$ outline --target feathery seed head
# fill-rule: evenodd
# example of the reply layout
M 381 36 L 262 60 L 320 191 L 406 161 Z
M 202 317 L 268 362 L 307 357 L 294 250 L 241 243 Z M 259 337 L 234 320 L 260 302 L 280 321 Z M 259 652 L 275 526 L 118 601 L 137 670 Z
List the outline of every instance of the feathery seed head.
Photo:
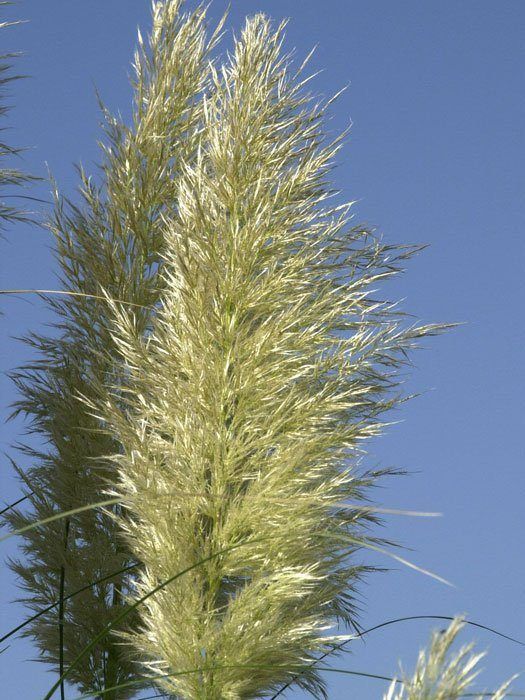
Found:
M 107 400 L 102 416 L 124 450 L 113 458 L 119 466 L 119 487 L 112 490 L 124 498 L 126 518 L 122 522 L 131 551 L 145 565 L 136 586 L 143 595 L 178 572 L 213 557 L 147 599 L 141 609 L 142 633 L 127 636 L 163 689 L 184 698 L 257 698 L 297 676 L 296 670 L 313 659 L 331 643 L 325 631 L 339 622 L 355 621 L 354 590 L 363 570 L 349 555 L 366 543 L 370 513 L 344 506 L 359 497 L 368 480 L 354 468 L 362 440 L 380 432 L 380 415 L 401 400 L 392 395 L 397 370 L 418 338 L 436 329 L 402 327 L 399 313 L 390 305 L 370 298 L 376 283 L 396 273 L 409 251 L 384 245 L 363 228 L 350 225 L 349 207 L 327 206 L 330 190 L 326 179 L 341 141 L 327 142 L 322 131 L 326 105 L 315 105 L 302 88 L 302 79 L 282 52 L 284 24 L 274 30 L 264 14 L 249 18 L 232 54 L 219 70 L 212 67 L 212 85 L 204 101 L 196 158 L 186 161 L 177 182 L 176 207 L 163 213 L 164 254 L 161 303 L 147 337 L 137 331 L 136 314 L 113 303 L 113 336 L 127 371 L 126 385 Z M 322 680 L 313 666 L 297 677 L 296 683 L 314 694 L 323 694 Z M 168 674 L 192 669 L 197 672 L 178 676 Z M 220 556 L 212 555 L 241 543 Z
M 413 677 L 402 674 L 402 686 L 398 690 L 396 679 L 392 683 L 382 700 L 458 700 L 468 691 L 479 674 L 478 665 L 486 653 L 473 653 L 474 644 L 470 643 L 461 647 L 453 656 L 449 653 L 457 636 L 464 626 L 464 620 L 457 616 L 446 630 L 433 632 L 428 650 L 420 651 Z M 503 700 L 506 696 L 506 691 L 513 679 L 509 679 L 491 696 L 497 700 Z M 481 693 L 479 700 L 483 697 Z

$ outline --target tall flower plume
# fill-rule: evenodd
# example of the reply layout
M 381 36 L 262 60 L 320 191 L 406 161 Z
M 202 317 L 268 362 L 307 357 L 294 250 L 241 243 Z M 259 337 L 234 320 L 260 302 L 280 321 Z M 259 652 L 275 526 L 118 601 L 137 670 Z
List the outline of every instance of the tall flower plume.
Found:
M 163 242 L 160 223 L 163 210 L 173 206 L 181 162 L 191 162 L 199 125 L 200 96 L 209 78 L 209 54 L 218 36 L 207 37 L 203 7 L 189 14 L 182 13 L 180 0 L 153 3 L 153 28 L 148 45 L 140 38 L 135 60 L 133 123 L 130 128 L 106 113 L 107 123 L 102 182 L 99 187 L 80 170 L 82 206 L 76 206 L 57 195 L 52 228 L 64 295 L 47 297 L 48 307 L 57 314 L 56 332 L 51 336 L 32 335 L 29 339 L 38 359 L 14 374 L 21 396 L 15 410 L 29 416 L 30 430 L 41 438 L 45 448 L 24 447 L 33 465 L 19 472 L 29 494 L 32 509 L 8 513 L 11 526 L 16 529 L 59 513 L 101 502 L 106 485 L 115 481 L 114 470 L 103 457 L 119 448 L 113 437 L 101 433 L 99 422 L 91 416 L 78 396 L 94 397 L 100 382 L 118 381 L 119 373 L 108 325 L 108 308 L 103 292 L 136 309 L 137 332 L 144 332 L 159 292 L 158 270 Z M 121 609 L 134 559 L 118 537 L 118 528 L 109 513 L 95 507 L 25 532 L 23 548 L 24 558 L 12 565 L 27 592 L 25 602 L 37 612 L 49 608 L 25 630 L 36 640 L 43 661 L 51 663 L 62 675 L 75 658 Z M 67 675 L 70 681 L 91 693 L 129 681 L 134 672 L 133 663 L 122 654 L 122 646 L 109 634 Z M 132 690 L 106 693 L 108 699 L 130 697 Z
M 355 624 L 354 594 L 363 570 L 352 555 L 369 541 L 370 510 L 358 506 L 364 489 L 377 475 L 360 473 L 357 464 L 364 440 L 381 432 L 381 414 L 403 400 L 395 392 L 399 368 L 418 338 L 436 331 L 435 327 L 407 327 L 395 307 L 372 296 L 379 282 L 395 274 L 414 250 L 385 245 L 362 227 L 350 225 L 350 205 L 331 206 L 328 177 L 342 138 L 328 143 L 322 128 L 328 104 L 316 105 L 305 91 L 303 69 L 294 70 L 290 56 L 282 53 L 284 24 L 274 30 L 265 15 L 251 17 L 220 70 L 212 70 L 212 88 L 205 98 L 197 157 L 185 163 L 177 183 L 176 206 L 163 211 L 165 244 L 161 303 L 148 334 L 140 332 L 140 314 L 113 303 L 115 344 L 119 347 L 125 378 L 99 413 L 123 450 L 114 454 L 119 482 L 109 493 L 124 500 L 120 523 L 133 556 L 142 564 L 135 595 L 143 597 L 157 589 L 139 608 L 141 626 L 126 637 L 163 690 L 181 698 L 215 700 L 260 697 L 290 681 L 315 694 L 323 693 L 323 681 L 311 662 L 331 645 L 330 629 L 337 623 Z M 181 570 L 187 573 L 162 586 Z

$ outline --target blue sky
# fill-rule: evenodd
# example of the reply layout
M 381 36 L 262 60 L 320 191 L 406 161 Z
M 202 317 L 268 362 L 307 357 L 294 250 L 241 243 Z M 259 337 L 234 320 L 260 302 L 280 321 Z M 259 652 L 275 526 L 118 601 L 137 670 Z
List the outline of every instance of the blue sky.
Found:
M 328 95 L 351 83 L 334 107 L 330 129 L 341 130 L 351 119 L 353 126 L 333 177 L 346 198 L 358 200 L 356 218 L 376 226 L 391 243 L 427 243 L 430 247 L 410 263 L 407 273 L 387 288 L 391 298 L 406 298 L 405 308 L 424 321 L 463 321 L 466 325 L 430 342 L 419 352 L 405 389 L 422 394 L 391 417 L 400 421 L 372 444 L 367 464 L 405 467 L 411 474 L 387 480 L 375 496 L 383 506 L 443 512 L 441 519 L 386 517 L 384 534 L 412 549 L 406 556 L 454 582 L 452 589 L 397 565 L 390 572 L 375 574 L 362 589 L 363 627 L 404 615 L 468 613 L 469 618 L 525 638 L 525 527 L 523 454 L 525 374 L 523 359 L 525 131 L 525 3 L 521 0 L 464 0 L 460 2 L 415 0 L 232 0 L 229 27 L 239 28 L 244 15 L 263 10 L 277 19 L 289 16 L 288 43 L 302 57 L 317 43 L 311 70 L 324 69 L 312 83 L 315 91 Z M 73 194 L 77 183 L 73 164 L 79 161 L 96 175 L 100 116 L 94 90 L 96 85 L 108 107 L 129 115 L 130 93 L 127 79 L 137 26 L 149 27 L 148 0 L 25 0 L 4 13 L 30 22 L 2 32 L 4 48 L 24 51 L 17 68 L 31 77 L 12 86 L 9 141 L 30 147 L 24 157 L 26 169 L 45 176 L 48 167 L 64 193 Z M 336 660 L 338 668 L 390 675 L 400 659 L 410 669 L 433 624 L 429 622 L 407 622 L 371 634 L 366 641 L 353 642 L 347 655 Z M 55 287 L 49 234 L 32 226 L 11 226 L 1 244 L 1 288 Z M 0 657 L 3 696 L 39 700 L 54 678 L 32 659 L 35 652 L 28 641 L 15 640 Z M 13 368 L 28 355 L 14 338 L 51 320 L 38 300 L 2 298 L 2 370 Z M 513 673 L 525 671 L 525 655 L 519 647 L 478 630 L 463 634 L 490 650 L 480 684 L 489 689 Z M 330 700 L 379 698 L 386 685 L 380 681 L 327 673 Z M 2 631 L 22 619 L 24 609 L 7 603 L 17 594 L 12 577 L 4 566 L 1 575 Z M 20 490 L 4 457 L 0 493 L 5 503 L 16 498 Z M 4 453 L 21 435 L 21 421 L 2 425 L 1 448 Z M 16 398 L 8 381 L 1 377 L 2 409 Z M 41 183 L 30 193 L 48 199 L 49 184 Z M 218 18 L 227 3 L 214 0 L 210 16 Z M 15 553 L 14 541 L 1 545 L 7 555 Z M 378 565 L 394 565 L 378 555 L 372 558 Z M 525 677 L 515 681 L 515 689 L 525 691 Z

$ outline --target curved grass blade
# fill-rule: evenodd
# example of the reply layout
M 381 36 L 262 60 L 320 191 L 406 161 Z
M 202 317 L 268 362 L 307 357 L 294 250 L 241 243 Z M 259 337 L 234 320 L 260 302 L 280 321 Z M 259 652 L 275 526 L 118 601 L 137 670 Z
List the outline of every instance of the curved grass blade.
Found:
M 406 616 L 386 621 L 350 636 L 341 642 L 334 645 L 332 649 L 324 653 L 316 660 L 310 664 L 310 667 L 315 666 L 330 655 L 342 649 L 348 644 L 353 641 L 380 629 L 402 622 L 420 620 L 433 620 L 452 621 L 456 618 L 452 616 L 436 615 L 415 615 L 411 616 Z M 512 637 L 486 625 L 474 621 L 470 621 L 465 619 L 464 624 L 481 629 L 519 645 L 525 646 L 525 642 Z M 275 694 L 269 700 L 274 700 L 285 692 L 297 678 L 297 676 L 284 686 Z M 479 697 L 481 693 L 474 693 L 474 697 Z
M 428 570 L 418 566 L 406 559 L 383 548 L 376 545 L 371 545 L 371 543 L 366 543 L 365 546 L 373 550 L 390 557 L 406 566 L 440 582 L 451 587 L 455 587 L 453 583 L 442 577 Z
M 115 577 L 132 570 L 138 567 L 138 563 L 134 563 L 130 565 L 112 573 L 99 578 L 89 583 L 64 597 L 63 600 L 65 602 L 70 599 L 94 586 L 109 580 Z M 0 643 L 2 643 L 32 622 L 59 605 L 60 600 L 57 600 L 36 613 L 1 637 L 0 638 Z
M 102 295 L 95 295 L 86 293 L 76 292 L 65 290 L 33 289 L 5 289 L 0 290 L 0 294 L 7 295 L 32 294 L 39 294 L 69 296 L 92 299 L 100 301 L 104 301 L 144 309 L 154 310 L 154 307 L 139 304 L 119 299 L 112 298 Z
M 223 549 L 195 563 L 162 582 L 157 586 L 146 594 L 130 605 L 124 610 L 113 618 L 81 651 L 74 659 L 66 670 L 52 687 L 43 700 L 50 700 L 61 683 L 68 677 L 71 672 L 77 665 L 96 645 L 101 640 L 110 632 L 113 627 L 121 621 L 147 599 L 164 588 L 172 582 L 203 564 L 237 548 L 260 541 L 260 539 L 253 539 Z
M 145 676 L 136 680 L 117 685 L 99 692 L 78 696 L 73 700 L 85 700 L 89 698 L 101 697 L 116 690 L 122 690 L 132 688 L 144 683 L 154 681 L 158 679 L 176 677 L 209 671 L 217 670 L 238 668 L 255 670 L 266 668 L 280 668 L 289 669 L 306 670 L 309 666 L 286 666 L 258 664 L 241 664 L 237 665 L 220 665 L 200 667 L 188 670 L 153 676 Z M 339 668 L 327 667 L 321 667 L 319 670 L 346 675 L 358 676 L 391 682 L 402 683 L 402 681 L 389 676 Z M 165 697 L 161 695 L 151 697 Z
M 359 638 L 367 634 L 382 628 L 399 622 L 417 620 L 434 620 L 453 621 L 455 618 L 451 616 L 437 615 L 416 615 L 412 616 L 407 616 L 394 619 L 381 623 L 350 637 L 334 647 L 334 651 L 342 648 L 348 643 L 354 639 Z M 525 646 L 525 642 L 505 634 L 495 629 L 483 624 L 465 619 L 463 619 L 464 624 L 478 628 L 489 632 L 495 635 L 519 645 Z
M 360 511 L 367 512 L 391 515 L 399 515 L 415 517 L 442 517 L 444 513 L 429 511 L 416 511 L 404 509 L 399 509 L 383 507 L 370 506 L 366 506 L 355 504 L 345 504 L 348 506 Z
M 227 668 L 231 668 L 231 666 L 215 666 L 211 667 L 193 669 L 188 671 L 176 672 L 152 677 L 148 676 L 136 681 L 132 681 L 112 687 L 98 693 L 97 695 L 101 697 L 108 693 L 136 686 L 141 683 L 159 678 L 175 677 L 200 672 L 204 670 L 217 670 Z M 357 676 L 393 682 L 397 684 L 403 684 L 403 680 L 378 674 L 327 667 L 320 670 L 341 674 Z M 463 693 L 459 697 L 465 698 L 472 697 L 476 698 L 489 697 L 496 695 L 498 691 L 480 691 Z M 512 697 L 521 698 L 525 697 L 525 692 L 512 692 L 506 693 L 506 697 Z M 93 694 L 84 694 L 73 699 L 74 700 L 87 700 L 97 697 Z M 265 668 L 263 665 L 242 665 L 235 668 L 248 668 L 252 669 Z M 147 696 L 141 700 L 152 700 L 155 698 L 167 698 L 165 694 Z
M 12 509 L 25 500 L 29 498 L 29 497 L 34 494 L 30 493 L 32 494 L 28 494 L 9 504 L 1 510 L 0 511 L 0 517 L 1 517 L 7 512 Z
M 350 536 L 342 535 L 341 539 L 348 542 L 352 542 L 360 547 L 364 547 L 372 550 L 394 559 L 400 563 L 431 578 L 451 587 L 456 587 L 453 583 L 429 570 L 419 566 L 408 560 L 378 545 L 368 541 L 350 537 Z M 318 534 L 319 538 L 325 535 Z
M 72 515 L 92 509 L 116 504 L 121 502 L 123 498 L 117 497 L 109 499 L 95 503 L 90 504 L 56 514 L 47 518 L 42 519 L 0 537 L 0 543 L 12 537 L 19 535 L 48 523 L 68 517 Z

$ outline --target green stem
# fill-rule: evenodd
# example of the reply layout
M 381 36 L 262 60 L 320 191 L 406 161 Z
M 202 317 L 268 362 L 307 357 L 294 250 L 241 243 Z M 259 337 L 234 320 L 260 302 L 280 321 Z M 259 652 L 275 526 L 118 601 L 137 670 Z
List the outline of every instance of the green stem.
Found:
M 64 603 L 65 581 L 65 567 L 63 563 L 60 569 L 59 596 L 59 607 L 58 611 L 59 625 L 59 672 L 62 679 L 60 687 L 61 700 L 65 700 L 65 686 L 63 678 L 64 674 Z M 65 523 L 64 546 L 64 555 L 67 549 L 67 545 L 70 522 L 68 518 Z
M 117 685 L 118 685 L 118 671 L 119 665 L 117 652 L 113 644 L 109 640 L 107 655 L 107 661 L 105 675 L 104 687 L 110 689 Z M 115 582 L 113 585 L 113 590 L 112 603 L 113 607 L 119 606 L 121 601 L 121 595 Z M 116 688 L 106 693 L 105 697 L 109 700 L 117 700 L 117 695 L 118 691 Z

